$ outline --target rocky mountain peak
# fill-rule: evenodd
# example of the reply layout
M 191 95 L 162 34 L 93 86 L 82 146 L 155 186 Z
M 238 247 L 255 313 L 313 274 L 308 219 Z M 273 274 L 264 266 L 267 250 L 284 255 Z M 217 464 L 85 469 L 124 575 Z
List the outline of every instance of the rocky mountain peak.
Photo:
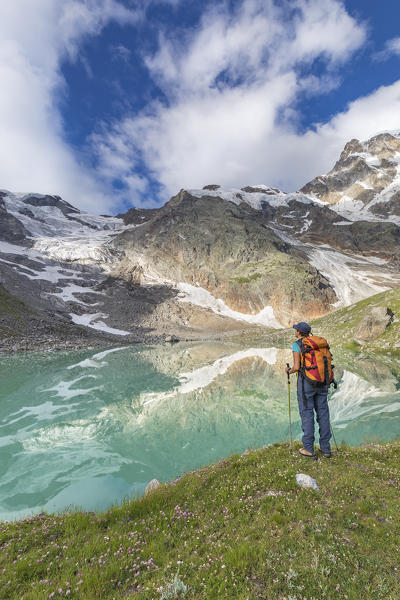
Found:
M 329 204 L 342 215 L 352 220 L 372 220 L 387 219 L 390 215 L 397 223 L 400 212 L 400 132 L 383 132 L 363 142 L 353 139 L 347 143 L 338 160 L 332 169 L 328 174 L 317 177 L 303 187 L 302 192 Z
M 140 327 L 149 331 L 169 333 L 234 330 L 238 327 L 279 326 L 325 314 L 334 307 L 345 306 L 400 283 L 400 133 L 381 133 L 367 141 L 351 140 L 345 147 L 333 169 L 326 175 L 317 177 L 299 192 L 287 194 L 266 185 L 250 185 L 240 188 L 226 188 L 214 183 L 199 189 L 182 189 L 162 207 L 151 209 L 132 208 L 118 218 L 87 214 L 54 195 L 0 193 L 0 277 L 8 292 L 25 301 L 48 320 L 56 315 L 70 325 L 98 331 L 105 335 L 130 336 Z
M 396 132 L 387 132 L 381 133 L 375 136 L 364 142 L 365 147 L 370 153 L 375 155 L 381 158 L 393 158 L 396 153 L 400 152 L 400 131 Z
M 362 145 L 358 139 L 354 138 L 347 143 L 346 144 L 340 156 L 339 163 L 344 161 L 351 155 L 356 153 L 360 153 L 364 151 L 364 149 Z

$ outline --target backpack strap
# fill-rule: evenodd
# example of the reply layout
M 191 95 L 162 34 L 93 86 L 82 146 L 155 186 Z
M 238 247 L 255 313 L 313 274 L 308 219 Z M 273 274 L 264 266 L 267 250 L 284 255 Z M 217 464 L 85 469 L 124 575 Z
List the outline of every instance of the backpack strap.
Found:
M 305 388 L 304 384 L 305 376 L 305 354 L 306 352 L 302 338 L 301 338 L 297 340 L 300 350 L 300 356 L 301 358 L 300 363 L 300 367 L 299 376 L 301 380 L 301 382 L 303 401 L 305 408 L 307 408 L 307 399 L 305 395 Z

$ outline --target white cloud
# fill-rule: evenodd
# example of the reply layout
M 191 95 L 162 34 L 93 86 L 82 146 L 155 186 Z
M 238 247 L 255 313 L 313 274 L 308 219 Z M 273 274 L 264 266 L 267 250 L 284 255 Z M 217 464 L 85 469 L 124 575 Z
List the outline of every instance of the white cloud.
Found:
M 211 182 L 235 187 L 262 181 L 288 189 L 306 183 L 306 173 L 316 176 L 320 165 L 338 151 L 337 144 L 328 151 L 319 147 L 316 140 L 325 139 L 321 130 L 304 135 L 296 135 L 296 103 L 303 94 L 324 94 L 340 84 L 337 68 L 352 56 L 363 44 L 366 38 L 365 26 L 353 20 L 339 0 L 295 0 L 283 3 L 261 0 L 244 0 L 235 12 L 231 13 L 224 2 L 205 13 L 197 30 L 190 30 L 175 37 L 171 33 L 160 35 L 158 52 L 146 59 L 148 70 L 167 98 L 166 103 L 154 102 L 143 113 L 117 123 L 102 139 L 98 154 L 103 173 L 111 162 L 115 168 L 115 153 L 124 160 L 119 175 L 126 180 L 133 166 L 144 164 L 153 178 L 164 186 L 165 197 L 176 192 L 182 187 L 199 187 Z M 313 74 L 311 68 L 316 59 L 325 66 L 320 75 Z M 292 148 L 298 148 L 296 157 Z
M 400 56 L 400 37 L 396 37 L 386 41 L 383 51 L 377 52 L 374 56 L 374 58 L 379 61 L 383 61 L 388 59 L 394 56 Z
M 78 55 L 79 45 L 87 35 L 96 35 L 111 19 L 120 23 L 136 23 L 137 14 L 125 8 L 115 0 L 65 0 L 58 2 L 51 0 L 18 0 L 18 2 L 1 2 L 0 7 L 0 78 L 2 89 L 0 97 L 0 187 L 13 190 L 60 194 L 70 201 L 84 208 L 100 212 L 110 208 L 112 204 L 93 174 L 82 164 L 65 142 L 63 128 L 57 104 L 57 98 L 63 91 L 64 82 L 60 75 L 60 63 L 67 56 L 74 60 Z
M 83 60 L 78 50 L 87 36 L 98 35 L 110 19 L 122 23 L 137 23 L 151 0 L 141 0 L 141 11 L 129 10 L 116 0 L 20 0 L 0 3 L 0 78 L 3 92 L 0 96 L 0 187 L 13 190 L 61 194 L 73 204 L 97 212 L 111 211 L 117 202 L 111 193 L 113 180 L 120 179 L 127 187 L 132 202 L 137 206 L 154 204 L 159 200 L 145 195 L 149 189 L 147 176 L 160 184 L 164 200 L 182 187 L 199 187 L 209 183 L 237 186 L 262 182 L 289 190 L 295 189 L 332 166 L 345 142 L 354 137 L 366 138 L 380 130 L 398 128 L 400 120 L 400 83 L 378 89 L 368 97 L 356 100 L 342 113 L 304 133 L 298 133 L 297 125 L 302 98 L 306 95 L 320 96 L 340 85 L 340 68 L 363 45 L 366 38 L 366 27 L 351 17 L 340 0 L 243 0 L 233 12 L 224 1 L 205 12 L 198 27 L 186 31 L 170 29 L 160 35 L 158 52 L 145 58 L 149 74 L 163 91 L 165 101 L 154 101 L 143 111 L 108 127 L 105 123 L 91 138 L 90 149 L 97 160 L 96 168 L 88 167 L 67 144 L 57 101 L 65 91 L 65 83 L 60 74 L 60 64 L 67 56 L 71 60 Z M 116 52 L 122 58 L 129 58 L 121 45 Z M 180 0 L 163 0 L 175 6 Z M 312 72 L 316 60 L 319 68 Z
M 346 142 L 354 138 L 365 140 L 382 131 L 400 130 L 400 81 L 388 86 L 382 86 L 367 96 L 360 98 L 349 104 L 346 110 L 334 116 L 329 122 L 317 125 L 315 130 L 310 130 L 301 135 L 292 130 L 282 127 L 277 127 L 274 133 L 275 137 L 275 144 L 271 138 L 273 150 L 270 154 L 268 164 L 265 170 L 268 176 L 261 181 L 271 182 L 283 189 L 293 190 L 300 188 L 307 182 L 331 169 L 338 158 Z

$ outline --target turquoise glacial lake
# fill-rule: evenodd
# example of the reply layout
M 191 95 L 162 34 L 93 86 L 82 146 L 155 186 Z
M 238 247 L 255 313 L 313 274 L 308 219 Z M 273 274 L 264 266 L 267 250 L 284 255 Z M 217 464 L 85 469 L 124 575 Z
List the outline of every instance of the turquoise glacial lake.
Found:
M 55 511 L 77 507 L 89 510 L 103 509 L 126 498 L 142 494 L 150 479 L 171 480 L 184 473 L 246 449 L 259 447 L 289 439 L 287 385 L 284 367 L 291 355 L 290 351 L 272 348 L 250 347 L 215 342 L 152 346 L 141 345 L 93 351 L 34 353 L 0 358 L 0 520 L 10 520 L 43 511 Z M 400 431 L 400 364 L 393 359 L 373 360 L 353 355 L 336 359 L 339 387 L 330 397 L 331 422 L 338 444 L 343 440 L 351 445 L 396 439 Z M 293 436 L 300 440 L 301 434 L 293 377 L 291 386 Z

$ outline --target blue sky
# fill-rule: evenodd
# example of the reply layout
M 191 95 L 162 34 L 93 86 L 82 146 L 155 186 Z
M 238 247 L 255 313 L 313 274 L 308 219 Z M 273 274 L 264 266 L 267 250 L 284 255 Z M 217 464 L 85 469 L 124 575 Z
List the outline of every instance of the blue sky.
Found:
M 4 87 L 0 101 L 0 129 L 3 138 L 0 150 L 0 188 L 24 192 L 56 193 L 86 211 L 115 213 L 131 206 L 153 207 L 164 203 L 181 188 L 197 188 L 213 182 L 233 188 L 264 183 L 291 192 L 332 167 L 346 141 L 354 137 L 365 139 L 382 130 L 400 129 L 400 4 L 394 0 L 347 0 L 228 0 L 224 1 L 164 0 L 64 0 L 61 4 L 50 0 L 5 0 L 0 6 L 0 76 Z

